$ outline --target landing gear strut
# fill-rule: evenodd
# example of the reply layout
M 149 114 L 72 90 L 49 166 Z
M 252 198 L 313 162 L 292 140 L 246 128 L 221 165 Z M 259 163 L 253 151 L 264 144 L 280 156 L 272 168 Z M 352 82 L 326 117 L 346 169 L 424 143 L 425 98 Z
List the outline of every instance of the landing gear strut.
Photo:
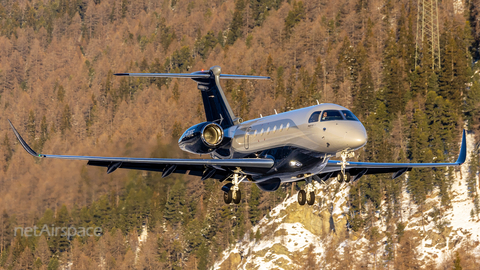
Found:
M 238 173 L 234 173 L 232 181 L 232 185 L 229 191 L 228 192 L 224 192 L 224 202 L 229 205 L 232 201 L 236 204 L 239 204 L 241 200 L 241 192 L 239 188 L 239 183 L 240 183 L 247 177 Z

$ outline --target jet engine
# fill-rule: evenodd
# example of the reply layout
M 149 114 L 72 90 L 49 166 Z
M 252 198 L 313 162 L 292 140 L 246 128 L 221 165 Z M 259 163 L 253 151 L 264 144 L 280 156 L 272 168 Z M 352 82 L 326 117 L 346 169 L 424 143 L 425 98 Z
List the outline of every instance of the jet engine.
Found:
M 210 122 L 204 122 L 193 126 L 186 130 L 180 138 L 178 142 L 181 149 L 188 152 L 196 154 L 204 154 L 209 153 L 215 150 L 222 142 L 224 137 L 224 133 L 222 127 L 216 123 Z

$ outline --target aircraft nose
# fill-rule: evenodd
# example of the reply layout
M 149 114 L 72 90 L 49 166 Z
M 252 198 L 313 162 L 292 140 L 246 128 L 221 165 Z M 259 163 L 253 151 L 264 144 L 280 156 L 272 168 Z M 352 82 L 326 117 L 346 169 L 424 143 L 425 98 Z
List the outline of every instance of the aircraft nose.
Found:
M 365 128 L 363 126 L 360 128 L 353 129 L 348 131 L 345 138 L 346 138 L 348 146 L 353 149 L 356 149 L 361 147 L 365 145 L 367 141 L 367 136 Z

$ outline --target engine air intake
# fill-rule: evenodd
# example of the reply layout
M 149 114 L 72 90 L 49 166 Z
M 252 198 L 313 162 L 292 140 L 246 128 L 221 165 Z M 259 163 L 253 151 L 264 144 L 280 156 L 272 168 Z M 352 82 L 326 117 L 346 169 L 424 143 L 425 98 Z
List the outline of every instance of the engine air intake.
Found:
M 204 127 L 202 134 L 202 140 L 209 146 L 216 146 L 221 143 L 221 142 L 223 138 L 223 132 L 222 128 L 218 125 L 214 123 L 212 123 Z

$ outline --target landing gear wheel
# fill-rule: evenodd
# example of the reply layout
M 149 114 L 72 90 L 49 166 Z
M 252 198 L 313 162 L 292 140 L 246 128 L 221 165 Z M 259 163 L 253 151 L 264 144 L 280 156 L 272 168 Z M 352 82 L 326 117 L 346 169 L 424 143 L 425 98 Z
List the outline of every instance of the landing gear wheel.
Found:
M 306 201 L 306 192 L 304 190 L 300 190 L 298 193 L 297 197 L 299 205 L 304 205 Z
M 344 179 L 346 183 L 349 183 L 351 179 L 351 176 L 349 172 L 346 172 L 345 175 L 345 179 Z
M 235 197 L 234 195 L 233 201 L 235 204 L 239 204 L 241 200 L 241 192 L 242 191 L 239 190 L 235 191 Z
M 343 173 L 339 172 L 337 175 L 337 180 L 339 183 L 343 183 L 344 179 L 344 177 Z
M 229 192 L 224 192 L 224 200 L 225 204 L 230 204 L 232 201 L 232 190 L 227 191 Z
M 307 198 L 307 204 L 309 205 L 313 205 L 315 202 L 315 193 L 313 192 L 309 192 Z

